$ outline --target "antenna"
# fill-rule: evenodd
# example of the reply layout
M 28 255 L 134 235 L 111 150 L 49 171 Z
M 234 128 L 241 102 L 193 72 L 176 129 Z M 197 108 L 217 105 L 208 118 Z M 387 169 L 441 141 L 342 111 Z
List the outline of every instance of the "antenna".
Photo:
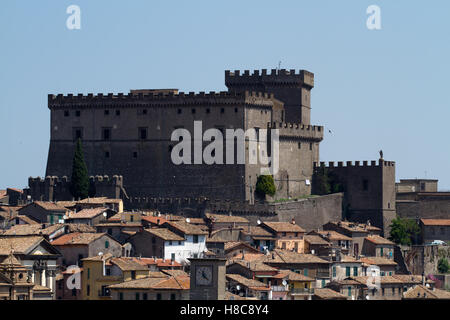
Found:
M 281 61 L 282 63 L 281 59 L 278 63 L 278 70 L 282 69 L 281 68 Z

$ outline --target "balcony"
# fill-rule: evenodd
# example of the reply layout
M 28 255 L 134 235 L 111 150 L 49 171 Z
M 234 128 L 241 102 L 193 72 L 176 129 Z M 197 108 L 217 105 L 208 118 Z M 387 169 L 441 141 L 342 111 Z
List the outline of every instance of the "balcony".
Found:
M 314 288 L 293 288 L 290 290 L 290 294 L 292 295 L 309 294 L 313 294 L 314 292 Z
M 289 287 L 287 286 L 272 286 L 271 288 L 273 292 L 287 292 L 289 291 Z

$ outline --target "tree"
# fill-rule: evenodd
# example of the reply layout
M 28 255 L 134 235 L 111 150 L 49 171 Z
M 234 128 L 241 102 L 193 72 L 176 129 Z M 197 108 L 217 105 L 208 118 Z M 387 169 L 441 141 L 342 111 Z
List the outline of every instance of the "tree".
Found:
M 449 272 L 450 270 L 450 265 L 447 258 L 443 257 L 438 261 L 438 270 L 440 273 L 444 273 L 444 274 Z
M 84 160 L 84 155 L 83 153 L 81 139 L 78 139 L 76 145 L 75 153 L 74 153 L 72 170 L 71 185 L 70 189 L 71 193 L 75 199 L 83 199 L 88 197 L 89 193 L 90 186 L 88 172 L 87 167 Z
M 409 219 L 396 218 L 392 220 L 390 235 L 389 240 L 390 240 L 398 244 L 405 245 L 410 245 L 414 242 L 416 237 L 420 232 L 420 228 L 414 220 Z
M 274 196 L 276 192 L 276 189 L 274 181 L 273 176 L 269 175 L 260 175 L 257 180 L 255 192 L 256 192 L 258 196 L 263 197 L 266 195 Z

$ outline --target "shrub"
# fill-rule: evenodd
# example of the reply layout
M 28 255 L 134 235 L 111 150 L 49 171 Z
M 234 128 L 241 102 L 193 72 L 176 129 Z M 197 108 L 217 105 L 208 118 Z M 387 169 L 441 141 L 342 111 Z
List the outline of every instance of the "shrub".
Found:
M 258 196 L 263 197 L 266 195 L 274 196 L 276 192 L 276 189 L 274 181 L 273 176 L 269 175 L 262 175 L 258 177 L 256 185 L 256 189 L 255 191 Z

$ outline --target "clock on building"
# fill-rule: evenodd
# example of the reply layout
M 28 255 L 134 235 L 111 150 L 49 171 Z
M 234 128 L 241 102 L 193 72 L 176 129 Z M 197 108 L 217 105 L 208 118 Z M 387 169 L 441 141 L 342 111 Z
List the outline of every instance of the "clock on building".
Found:
M 213 277 L 212 266 L 197 266 L 195 273 L 195 276 L 196 284 L 200 286 L 210 286 L 212 283 Z

